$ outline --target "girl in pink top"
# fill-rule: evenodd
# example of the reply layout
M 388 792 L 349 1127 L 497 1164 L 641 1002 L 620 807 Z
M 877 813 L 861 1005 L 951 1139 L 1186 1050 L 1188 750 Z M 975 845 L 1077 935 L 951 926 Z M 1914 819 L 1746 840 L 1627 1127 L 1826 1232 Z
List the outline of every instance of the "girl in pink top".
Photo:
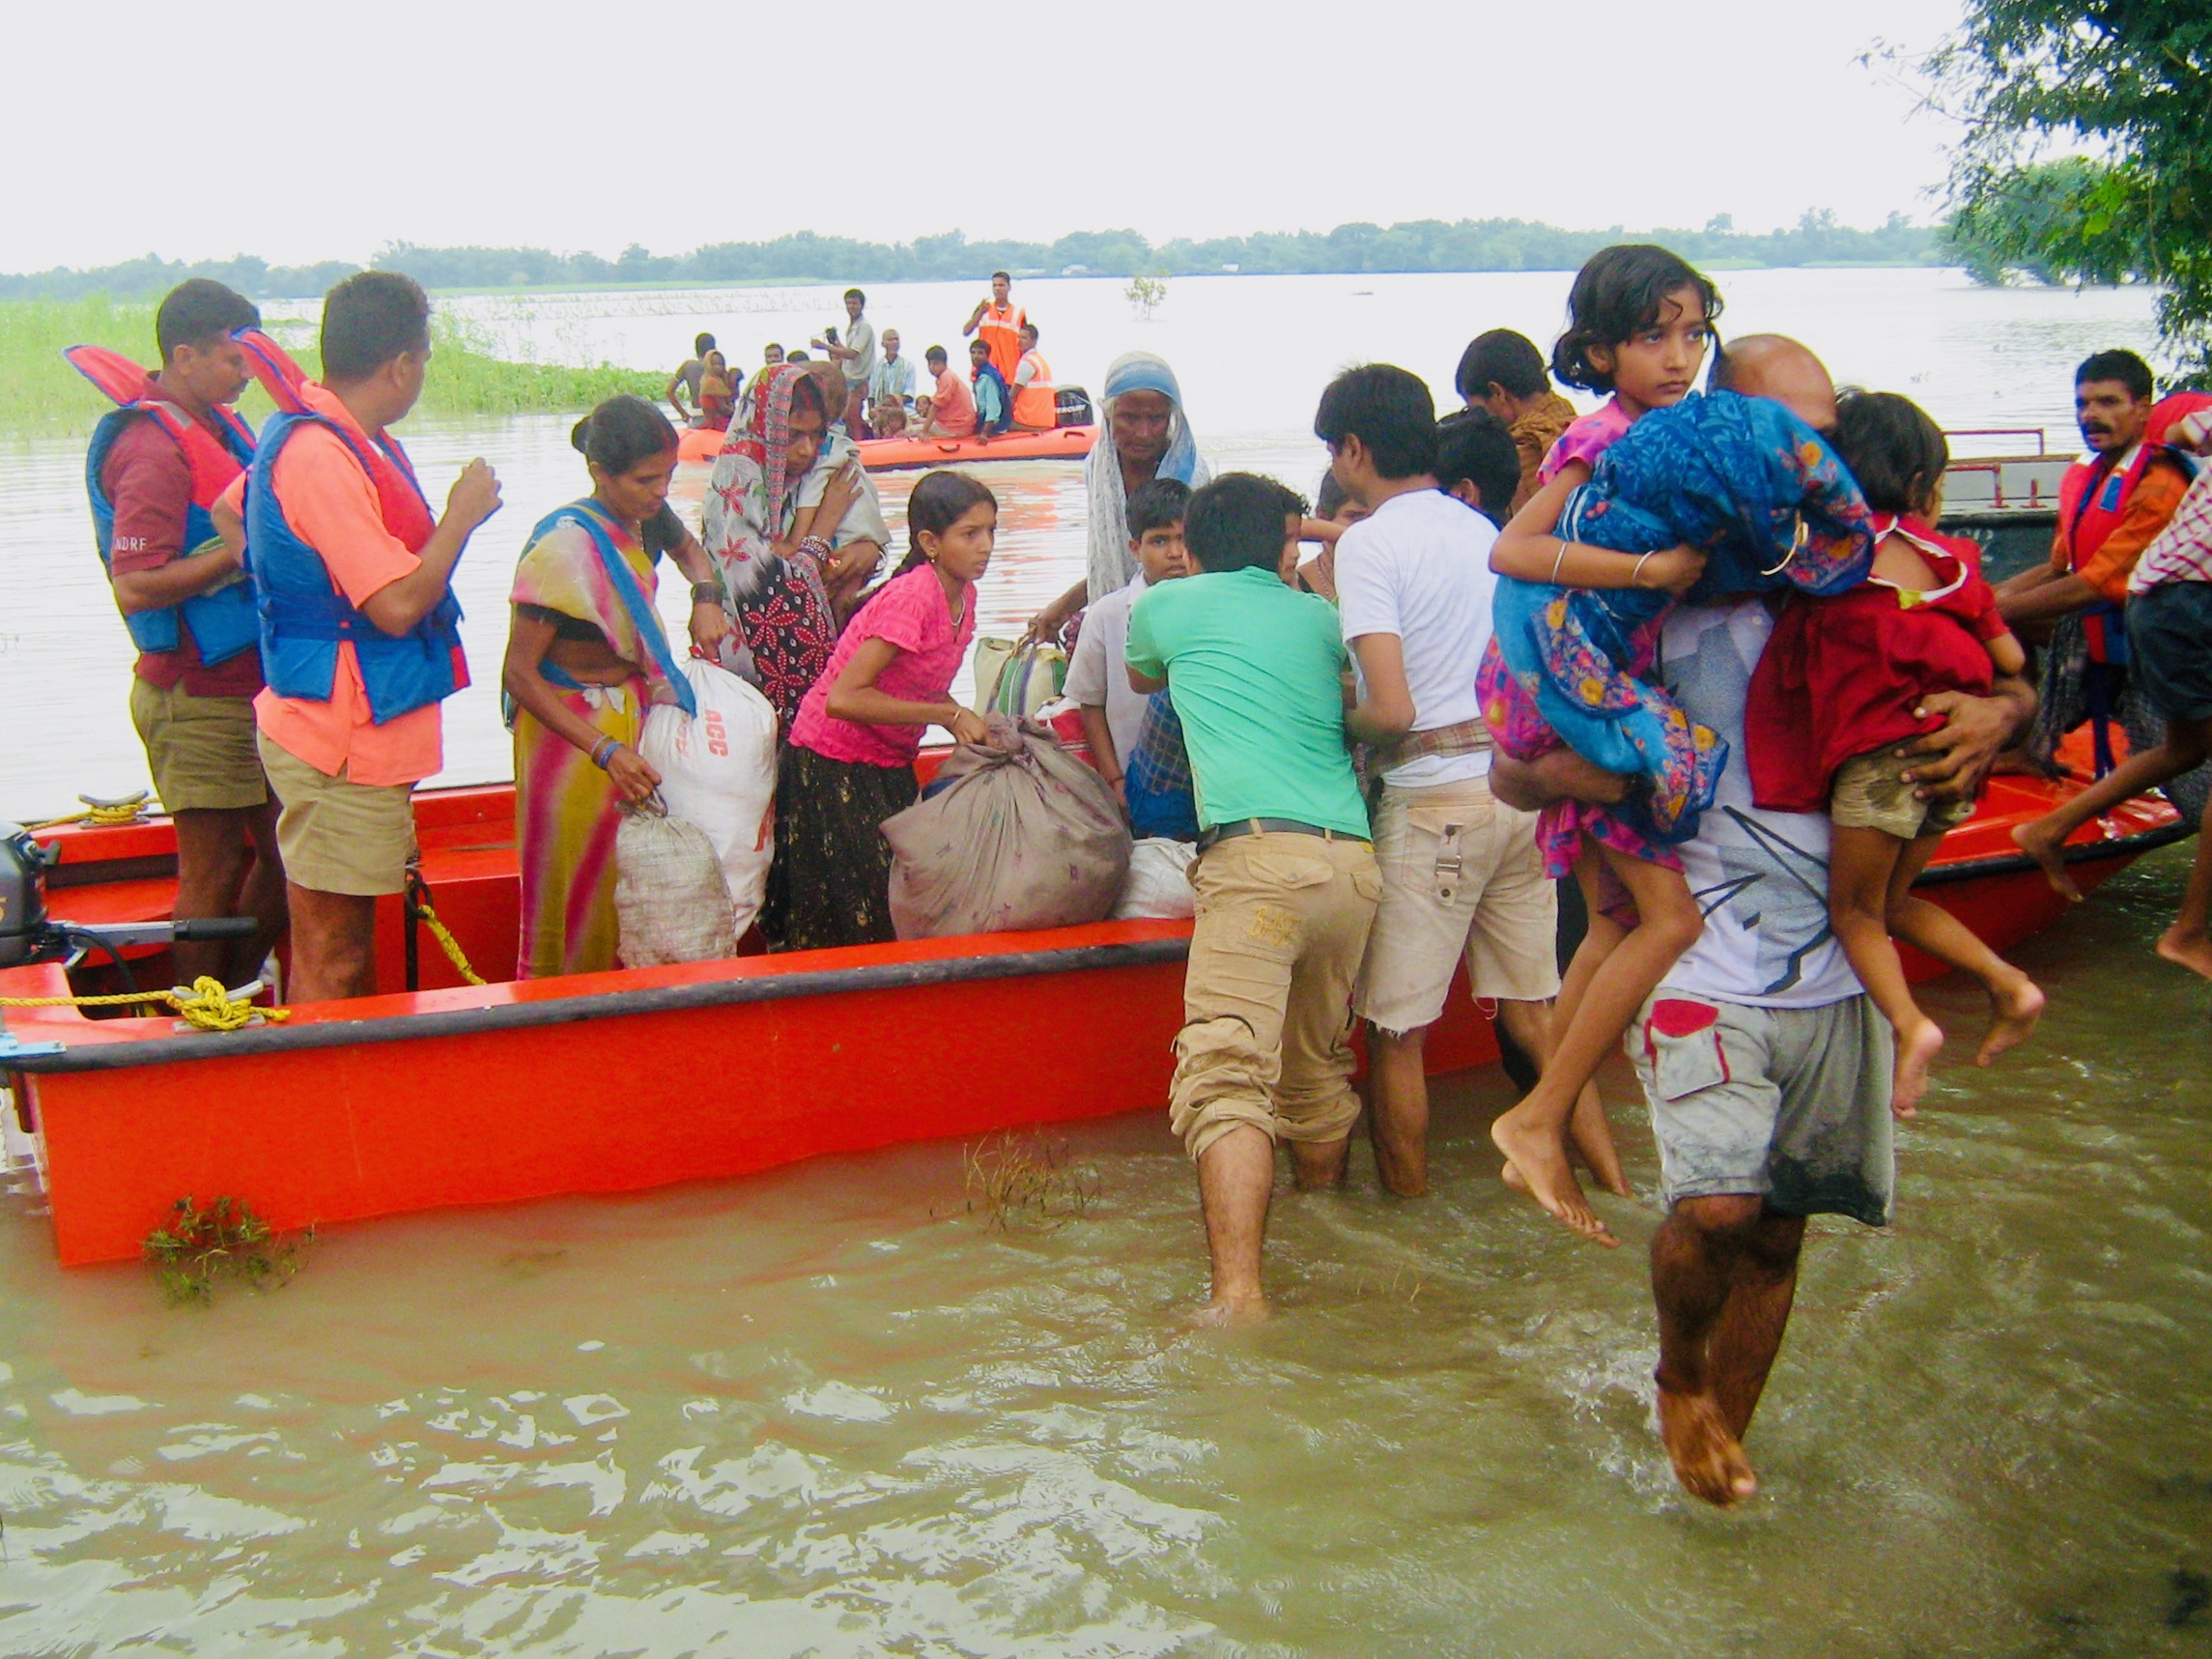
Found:
M 1491 1136 L 1507 1159 L 1506 1176 L 1576 1234 L 1608 1246 L 1618 1243 L 1589 1204 L 1572 1169 L 1570 1146 L 1606 1188 L 1624 1197 L 1631 1191 L 1592 1080 L 1604 1054 L 1617 1047 L 1642 1002 L 1703 926 L 1672 849 L 1657 845 L 1602 807 L 1566 799 L 1544 809 L 1536 837 L 1549 875 L 1574 874 L 1589 909 L 1590 928 L 1564 978 L 1553 1016 L 1554 1045 L 1536 1089 L 1493 1122 Z M 1677 405 L 1690 394 L 1722 303 L 1712 282 L 1663 247 L 1627 243 L 1599 251 L 1578 272 L 1569 299 L 1570 327 L 1553 347 L 1552 374 L 1567 385 L 1613 395 L 1602 409 L 1573 423 L 1556 442 L 1539 472 L 1545 484 L 1515 518 L 1491 552 L 1492 570 L 1531 584 L 1687 588 L 1702 570 L 1703 558 L 1680 548 L 1638 558 L 1560 542 L 1550 535 L 1572 490 L 1591 481 L 1596 460 L 1648 412 Z M 1498 749 L 1528 760 L 1564 746 L 1538 709 L 1534 691 L 1509 672 L 1493 638 L 1477 672 L 1485 717 Z M 1654 619 L 1634 639 L 1635 661 L 1621 666 L 1641 677 L 1656 659 L 1660 621 Z
M 848 623 L 823 673 L 802 702 L 780 766 L 774 863 L 762 921 L 772 950 L 799 950 L 890 941 L 894 937 L 889 908 L 890 854 L 879 826 L 919 798 L 914 764 L 925 729 L 942 724 L 961 742 L 980 741 L 984 730 L 981 719 L 948 697 L 975 630 L 974 585 L 988 567 L 995 537 L 997 502 L 989 490 L 967 474 L 936 471 L 918 482 L 907 505 L 911 546 L 906 561 Z

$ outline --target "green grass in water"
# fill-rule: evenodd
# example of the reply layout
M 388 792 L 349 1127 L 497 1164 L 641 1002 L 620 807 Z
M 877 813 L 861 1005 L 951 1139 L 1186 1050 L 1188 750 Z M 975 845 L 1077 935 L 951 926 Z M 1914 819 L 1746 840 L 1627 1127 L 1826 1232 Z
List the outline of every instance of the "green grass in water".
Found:
M 68 364 L 61 351 L 77 343 L 105 346 L 154 367 L 154 304 L 93 297 L 78 300 L 0 300 L 0 382 L 11 393 L 0 405 L 0 430 L 27 431 L 87 429 L 109 406 L 105 398 Z M 488 335 L 461 320 L 434 312 L 432 364 L 418 413 L 435 416 L 583 412 L 611 395 L 628 391 L 655 400 L 665 380 L 659 374 L 606 365 L 583 367 L 506 360 L 494 355 Z M 272 329 L 311 375 L 319 367 L 312 334 L 281 327 Z M 257 422 L 268 411 L 259 389 L 250 389 L 241 410 Z

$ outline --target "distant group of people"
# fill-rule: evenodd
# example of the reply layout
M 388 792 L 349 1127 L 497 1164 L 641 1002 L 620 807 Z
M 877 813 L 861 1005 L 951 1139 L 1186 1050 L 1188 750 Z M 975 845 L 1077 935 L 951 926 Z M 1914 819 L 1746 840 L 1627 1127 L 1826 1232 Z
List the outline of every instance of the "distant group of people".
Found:
M 1717 344 L 1716 285 L 1663 248 L 1616 246 L 1581 270 L 1550 358 L 1507 329 L 1478 335 L 1455 377 L 1463 407 L 1439 421 L 1429 386 L 1389 364 L 1348 368 L 1324 388 L 1312 422 L 1329 468 L 1317 501 L 1253 473 L 1210 474 L 1168 363 L 1135 351 L 1109 366 L 1087 472 L 1086 576 L 1032 619 L 1033 638 L 1074 637 L 1067 682 L 1092 759 L 1139 836 L 1187 844 L 1196 915 L 1169 1114 L 1196 1167 L 1219 1324 L 1263 1315 L 1262 1244 L 1282 1142 L 1301 1191 L 1338 1183 L 1360 1113 L 1349 1036 L 1364 1021 L 1372 1073 L 1364 1108 L 1383 1186 L 1405 1197 L 1428 1189 L 1425 1043 L 1460 963 L 1537 1081 L 1492 1128 L 1506 1180 L 1585 1239 L 1615 1243 L 1574 1174 L 1630 1191 L 1593 1075 L 1624 1042 L 1650 1103 L 1668 1212 L 1652 1245 L 1661 1433 L 1685 1487 L 1722 1505 L 1756 1488 L 1742 1444 L 1786 1326 L 1805 1218 L 1830 1213 L 1883 1225 L 1894 1191 L 1892 1115 L 1911 1115 L 1943 1037 L 1907 989 L 1893 935 L 1978 977 L 1993 1002 L 1984 1063 L 2030 1035 L 2043 994 L 1911 887 L 1997 758 L 2026 739 L 2039 705 L 2019 634 L 2045 647 L 2044 701 L 2072 698 L 2064 722 L 2155 712 L 2162 733 L 2021 842 L 2065 886 L 2064 841 L 2092 812 L 2202 762 L 2212 748 L 2212 486 L 2197 469 L 2212 418 L 2153 391 L 2139 358 L 2102 352 L 2081 367 L 2076 405 L 2094 456 L 2069 472 L 2051 566 L 1989 588 L 1974 547 L 1936 529 L 1948 448 L 1933 421 L 1902 396 L 1835 389 L 1812 352 L 1775 335 Z M 255 915 L 261 935 L 207 968 L 242 978 L 289 925 L 292 1001 L 338 1000 L 374 989 L 374 906 L 410 879 L 412 786 L 440 767 L 441 701 L 468 682 L 450 578 L 468 541 L 501 505 L 492 468 L 472 460 L 434 511 L 393 434 L 423 387 L 430 302 L 407 276 L 370 271 L 326 296 L 319 381 L 293 374 L 242 297 L 195 279 L 161 303 L 158 373 L 119 372 L 87 466 L 100 548 L 139 654 L 130 705 L 179 842 L 178 915 Z M 997 500 L 967 473 L 931 472 L 907 501 L 905 561 L 877 580 L 893 532 L 854 443 L 918 383 L 855 289 L 820 358 L 769 361 L 741 387 L 706 335 L 667 401 L 728 421 L 696 530 L 668 506 L 678 431 L 643 399 L 610 398 L 575 429 L 591 491 L 535 525 L 517 562 L 502 676 L 514 729 L 524 977 L 615 966 L 615 826 L 662 782 L 638 746 L 647 712 L 691 698 L 654 602 L 664 556 L 689 582 L 691 647 L 755 685 L 779 723 L 775 854 L 761 928 L 772 950 L 889 940 L 887 819 L 916 800 L 915 756 L 932 725 L 976 742 L 983 724 L 950 698 L 996 540 Z M 1003 272 L 975 314 L 967 387 L 939 371 L 930 420 L 965 392 L 980 424 L 1050 384 Z M 2201 842 L 2187 899 L 2160 952 L 2212 978 L 2212 860 Z M 1574 877 L 1591 924 L 1563 979 L 1555 953 L 1558 879 Z M 255 436 L 228 409 L 257 373 L 280 411 Z M 1577 416 L 1553 379 L 1608 400 Z
M 990 296 L 978 302 L 960 333 L 971 337 L 963 372 L 954 372 L 945 347 L 932 345 L 922 354 L 929 388 L 923 391 L 897 329 L 885 329 L 880 338 L 865 315 L 866 295 L 856 287 L 842 296 L 847 321 L 841 332 L 833 327 L 808 343 L 839 372 L 831 420 L 855 441 L 902 437 L 974 440 L 983 443 L 1013 431 L 1053 431 L 1061 422 L 1058 387 L 1038 345 L 1039 331 L 1010 298 L 1011 277 L 1004 271 L 993 273 Z M 725 432 L 740 416 L 741 399 L 760 376 L 777 367 L 812 361 L 804 351 L 787 356 L 780 342 L 765 346 L 762 368 L 751 383 L 728 365 L 712 332 L 695 338 L 693 355 L 671 376 L 662 394 L 679 419 L 691 426 Z

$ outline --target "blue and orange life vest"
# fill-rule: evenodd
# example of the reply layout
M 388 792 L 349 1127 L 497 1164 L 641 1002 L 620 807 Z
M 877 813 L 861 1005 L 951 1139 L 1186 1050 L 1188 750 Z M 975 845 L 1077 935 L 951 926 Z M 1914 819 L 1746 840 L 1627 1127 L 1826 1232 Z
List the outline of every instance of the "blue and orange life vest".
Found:
M 278 695 L 319 701 L 331 699 L 340 643 L 352 643 L 376 725 L 445 699 L 470 683 L 459 631 L 463 611 L 450 589 L 410 631 L 397 637 L 384 633 L 336 587 L 321 556 L 291 530 L 273 484 L 274 465 L 287 442 L 305 424 L 320 424 L 337 435 L 374 485 L 384 528 L 411 552 L 419 554 L 437 524 L 402 447 L 387 435 L 366 444 L 337 422 L 312 413 L 283 411 L 266 422 L 248 484 L 246 521 L 247 557 L 259 592 L 259 631 L 266 680 Z
M 220 407 L 210 410 L 217 431 L 209 429 L 177 405 L 153 394 L 149 376 L 136 364 L 105 349 L 80 346 L 64 353 L 74 367 L 119 405 L 97 424 L 87 455 L 86 479 L 99 558 L 110 568 L 115 513 L 101 477 L 114 443 L 133 420 L 150 419 L 180 447 L 190 471 L 190 496 L 182 553 L 190 554 L 217 538 L 209 508 L 252 461 L 256 447 L 251 428 L 231 410 Z M 259 638 L 255 595 L 249 579 L 185 599 L 176 606 L 123 614 L 132 643 L 143 652 L 159 653 L 178 651 L 188 630 L 203 663 L 213 667 L 250 648 Z
M 2078 573 L 2088 563 L 2124 518 L 2132 496 L 2149 467 L 2162 462 L 2194 472 L 2195 460 L 2164 443 L 2166 433 L 2182 415 L 2212 405 L 2212 394 L 2177 391 L 2161 400 L 2153 408 L 2135 456 L 2124 470 L 2115 468 L 2106 456 L 2076 462 L 2061 478 L 2059 497 L 2059 533 L 2070 570 Z M 2122 605 L 2102 601 L 2084 613 L 2084 626 L 2090 661 L 2125 666 L 2126 645 Z

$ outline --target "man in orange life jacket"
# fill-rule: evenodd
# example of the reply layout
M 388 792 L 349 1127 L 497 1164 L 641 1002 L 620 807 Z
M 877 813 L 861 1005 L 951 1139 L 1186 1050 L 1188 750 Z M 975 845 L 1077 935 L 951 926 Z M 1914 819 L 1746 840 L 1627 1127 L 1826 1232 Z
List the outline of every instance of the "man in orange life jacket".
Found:
M 2072 466 L 2061 480 L 2058 522 L 2050 563 L 2010 576 L 1996 588 L 1999 611 L 2006 623 L 2025 637 L 2042 644 L 2059 620 L 2079 615 L 2088 657 L 2079 704 L 2095 723 L 2096 769 L 2100 776 L 2113 765 L 2107 731 L 2126 693 L 2126 648 L 2122 608 L 2135 563 L 2177 509 L 2191 480 L 2186 465 L 2163 443 L 2151 371 L 2138 355 L 2124 350 L 2110 350 L 2088 357 L 2076 372 L 2076 418 L 2091 456 Z M 2064 667 L 2056 652 L 2045 660 L 2043 701 L 2064 707 L 2076 693 L 2052 677 Z
M 232 330 L 260 322 L 254 304 L 218 282 L 195 277 L 166 295 L 155 319 L 162 368 L 152 376 L 111 354 L 72 354 L 72 360 L 120 403 L 96 428 L 86 468 L 98 539 L 125 622 L 139 648 L 129 703 L 161 804 L 174 816 L 178 860 L 177 918 L 256 917 L 261 927 L 247 941 L 179 943 L 174 949 L 176 974 L 185 982 L 207 973 L 235 986 L 251 978 L 285 927 L 285 884 L 277 855 L 276 812 L 255 746 L 252 700 L 263 684 L 252 586 L 242 577 L 240 558 L 218 538 L 208 508 L 252 458 L 251 431 L 230 409 L 249 378 Z
M 1037 349 L 1038 332 L 1035 325 L 1025 322 L 1017 331 L 1021 354 L 1015 374 L 1010 379 L 1013 425 L 1022 430 L 1052 430 L 1058 426 L 1058 397 L 1050 367 Z
M 1013 385 L 1022 352 L 1018 331 L 1026 325 L 1026 312 L 1010 303 L 1010 275 L 1000 270 L 991 276 L 991 298 L 979 303 L 961 331 L 963 337 L 977 333 L 989 350 L 991 362 L 1009 386 Z
M 496 478 L 481 457 L 470 462 L 451 489 L 443 518 L 435 520 L 403 451 L 387 432 L 418 400 L 430 354 L 428 298 L 411 277 L 371 270 L 344 280 L 326 295 L 321 335 L 323 380 L 300 388 L 304 412 L 277 414 L 266 426 L 245 497 L 246 547 L 260 593 L 262 652 L 268 686 L 256 701 L 261 755 L 283 809 L 277 829 L 290 881 L 294 968 L 288 1000 L 309 1002 L 371 994 L 377 897 L 401 892 L 414 841 L 411 789 L 441 767 L 441 700 L 468 684 L 450 579 L 470 534 L 501 505 Z

